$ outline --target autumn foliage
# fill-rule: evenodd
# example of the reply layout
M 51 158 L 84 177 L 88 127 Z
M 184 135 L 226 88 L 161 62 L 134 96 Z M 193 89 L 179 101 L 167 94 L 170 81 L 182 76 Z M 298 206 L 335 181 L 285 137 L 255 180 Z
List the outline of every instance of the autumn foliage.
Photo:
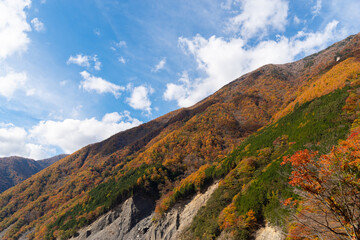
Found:
M 290 179 L 290 184 L 300 188 L 303 199 L 302 207 L 296 216 L 296 224 L 291 229 L 290 234 L 293 239 L 305 239 L 319 237 L 327 239 L 360 239 L 360 137 L 360 129 L 356 128 L 352 133 L 347 140 L 340 142 L 339 146 L 332 149 L 331 153 L 319 157 L 317 152 L 311 152 L 307 150 L 303 150 L 296 153 L 290 157 L 284 157 L 283 164 L 291 163 L 293 170 Z M 292 199 L 287 199 L 286 204 L 289 205 Z
M 250 229 L 254 228 L 257 222 L 254 211 L 250 209 L 245 215 L 238 215 L 236 209 L 234 202 L 223 209 L 218 218 L 219 225 L 221 230 L 226 230 L 232 232 L 233 234 L 240 229 Z
M 288 190 L 287 178 L 276 175 L 279 169 L 276 160 L 289 149 L 300 149 L 307 143 L 315 148 L 327 144 L 326 150 L 347 132 L 350 124 L 347 117 L 341 110 L 350 87 L 348 82 L 360 75 L 359 59 L 353 56 L 358 50 L 360 35 L 326 50 L 311 58 L 314 64 L 309 64 L 309 59 L 283 65 L 268 65 L 243 76 L 192 107 L 177 110 L 147 123 L 117 134 L 102 142 L 90 145 L 80 150 L 0 195 L 0 231 L 8 229 L 2 239 L 15 239 L 31 229 L 36 229 L 29 238 L 36 239 L 70 238 L 75 235 L 78 229 L 91 223 L 102 214 L 120 204 L 135 193 L 145 194 L 157 201 L 156 213 L 164 213 L 181 200 L 187 200 L 217 179 L 224 178 L 219 188 L 224 190 L 216 196 L 224 201 L 215 201 L 218 207 L 208 210 L 217 216 L 209 218 L 206 213 L 196 228 L 203 233 L 208 226 L 209 239 L 217 234 L 219 228 L 228 229 L 239 226 L 251 228 L 255 215 L 260 222 L 264 216 L 272 216 L 278 209 L 278 200 L 292 195 Z M 300 182 L 295 178 L 293 184 L 304 184 L 309 190 L 321 192 L 323 185 L 313 182 L 326 179 L 316 169 L 323 166 L 311 161 L 316 155 L 310 151 L 298 156 L 303 162 L 298 162 L 299 166 L 313 164 L 312 172 L 308 173 L 299 171 L 299 177 L 307 176 L 308 182 Z M 346 111 L 356 115 L 357 94 L 355 90 L 348 99 Z M 339 63 L 334 60 L 335 51 L 344 56 Z M 284 117 L 274 124 L 268 125 L 275 115 Z M 332 176 L 328 176 L 327 184 L 332 182 Z M 214 220 L 211 224 L 207 224 L 206 219 Z M 238 199 L 232 197 L 242 192 Z M 348 169 L 356 169 L 354 164 Z M 313 100 L 319 96 L 321 100 Z M 348 89 L 336 90 L 344 87 Z M 204 239 L 203 234 L 198 237 Z

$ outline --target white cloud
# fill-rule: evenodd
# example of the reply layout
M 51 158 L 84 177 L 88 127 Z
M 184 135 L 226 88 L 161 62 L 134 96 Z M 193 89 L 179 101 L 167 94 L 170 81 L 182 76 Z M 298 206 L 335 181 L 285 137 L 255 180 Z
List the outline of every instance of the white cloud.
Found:
M 101 121 L 92 118 L 83 120 L 71 119 L 66 119 L 62 121 L 42 121 L 31 129 L 30 132 L 31 137 L 43 145 L 60 147 L 65 153 L 71 153 L 90 143 L 101 141 L 121 131 L 137 126 L 143 122 L 131 117 L 129 112 L 125 112 L 121 114 L 117 113 L 109 113 L 104 116 Z
M 45 26 L 44 25 L 38 18 L 35 18 L 31 20 L 31 23 L 34 29 L 38 32 L 44 31 L 45 30 Z
M 124 56 L 123 58 L 122 56 L 118 58 L 118 61 L 121 63 L 125 64 L 126 63 L 126 59 L 125 61 Z
M 293 19 L 294 23 L 296 24 L 300 24 L 301 22 L 301 20 L 295 15 Z
M 149 95 L 153 93 L 154 91 L 151 87 L 147 87 L 143 85 L 141 85 L 139 86 L 134 88 L 130 87 L 132 92 L 130 97 L 126 99 L 126 102 L 133 108 L 138 110 L 142 110 L 147 112 L 147 114 L 151 114 L 151 102 L 149 98 Z
M 358 13 L 360 10 L 360 1 L 356 0 L 332 0 L 330 1 L 323 1 L 322 4 L 321 18 L 323 18 L 327 21 L 334 19 L 339 20 L 340 24 L 344 30 L 345 35 L 354 34 L 358 33 L 360 28 L 359 14 Z
M 124 117 L 117 112 L 112 112 L 114 113 L 109 113 L 105 114 L 103 118 L 102 119 L 103 122 L 108 123 L 117 122 L 119 121 Z M 125 113 L 129 116 L 129 112 L 126 111 Z
M 98 29 L 94 29 L 94 33 L 95 35 L 100 36 L 101 34 L 100 30 Z
M 117 42 L 113 42 L 111 47 L 110 48 L 111 50 L 116 51 L 117 49 L 126 48 L 127 46 L 127 45 L 126 41 L 122 41 L 124 40 Z
M 23 90 L 25 86 L 27 80 L 27 76 L 25 72 L 19 73 L 15 72 L 11 70 L 7 72 L 6 72 L 4 76 L 0 76 L 0 95 L 6 97 L 4 98 L 10 99 L 17 90 Z
M 163 96 L 165 100 L 176 100 L 180 107 L 187 107 L 207 96 L 231 81 L 244 74 L 257 68 L 270 63 L 278 64 L 293 61 L 298 55 L 307 55 L 315 52 L 327 46 L 328 43 L 343 37 L 336 30 L 338 22 L 334 21 L 327 25 L 323 31 L 312 33 L 300 32 L 292 38 L 283 37 L 279 37 L 277 41 L 270 40 L 264 41 L 252 47 L 245 44 L 245 41 L 240 38 L 234 38 L 227 40 L 213 36 L 208 39 L 198 35 L 192 39 L 180 38 L 179 41 L 180 45 L 186 53 L 192 54 L 197 62 L 197 66 L 199 70 L 204 72 L 207 77 L 190 80 L 188 74 L 183 74 L 179 83 L 169 83 Z
M 29 141 L 29 136 L 27 132 L 24 128 L 14 126 L 13 124 L 6 124 L 0 123 L 0 157 L 15 156 L 20 156 L 27 157 L 35 159 L 41 159 L 55 154 L 55 149 L 42 146 L 42 145 L 31 143 Z
M 115 42 L 115 46 L 118 48 L 128 47 L 127 46 L 127 45 L 126 41 L 120 41 L 116 43 Z
M 0 60 L 4 59 L 16 52 L 21 52 L 26 50 L 28 45 L 30 41 L 27 35 L 27 32 L 31 31 L 31 26 L 27 23 L 25 9 L 30 7 L 31 1 L 29 0 L 2 0 L 0 3 Z
M 67 119 L 59 121 L 42 121 L 33 127 L 28 131 L 22 127 L 18 127 L 12 124 L 0 123 L 0 157 L 15 156 L 14 155 L 36 159 L 43 159 L 52 156 L 56 154 L 56 148 L 60 148 L 66 153 L 71 153 L 89 144 L 101 141 L 121 131 L 140 125 L 142 122 L 131 117 L 128 111 L 121 113 L 109 113 L 104 115 L 101 121 L 97 120 L 93 118 L 81 120 L 75 119 Z
M 98 59 L 96 54 L 93 58 L 94 65 L 94 69 L 100 71 L 101 69 L 101 63 Z
M 85 81 L 82 81 L 79 87 L 89 92 L 94 91 L 100 94 L 109 93 L 111 93 L 117 98 L 121 95 L 121 91 L 125 90 L 125 88 L 107 81 L 99 77 L 96 77 L 92 75 L 86 71 L 83 71 L 80 73 L 84 80 Z
M 67 64 L 75 64 L 79 66 L 90 68 L 91 64 L 92 62 L 95 70 L 101 70 L 101 63 L 98 59 L 97 55 L 91 56 L 80 54 L 75 55 L 77 56 L 70 56 L 67 62 Z
M 68 84 L 69 81 L 67 80 L 62 80 L 61 82 L 60 80 L 60 84 L 59 82 L 60 86 L 66 86 L 64 85 Z
M 34 88 L 29 88 L 27 89 L 26 90 L 26 96 L 34 96 L 37 92 L 38 91 Z
M 190 92 L 191 85 L 188 73 L 185 70 L 178 81 L 182 84 L 172 84 L 174 83 L 167 84 L 167 87 L 165 92 L 163 96 L 165 101 L 170 101 L 174 100 L 178 101 L 178 105 L 181 106 L 188 106 L 192 104 L 192 102 L 188 102 L 188 96 Z
M 152 69 L 153 72 L 157 72 L 165 67 L 166 62 L 166 58 L 164 58 L 166 57 L 162 58 L 158 64 Z
M 316 16 L 317 15 L 320 13 L 322 6 L 322 0 L 316 0 L 316 5 L 313 6 L 311 10 L 312 10 L 312 14 Z
M 67 64 L 74 64 L 85 67 L 90 67 L 90 59 L 91 57 L 86 55 L 78 54 L 75 56 L 70 56 L 67 62 Z
M 233 0 L 226 0 L 220 4 L 220 6 L 221 8 L 226 10 L 230 10 L 233 3 Z
M 238 15 L 230 19 L 228 27 L 229 30 L 235 32 L 239 32 L 243 39 L 249 39 L 259 34 L 262 36 L 267 36 L 269 29 L 283 31 L 285 28 L 287 22 L 288 10 L 288 1 L 280 0 L 242 0 L 241 3 L 241 13 Z

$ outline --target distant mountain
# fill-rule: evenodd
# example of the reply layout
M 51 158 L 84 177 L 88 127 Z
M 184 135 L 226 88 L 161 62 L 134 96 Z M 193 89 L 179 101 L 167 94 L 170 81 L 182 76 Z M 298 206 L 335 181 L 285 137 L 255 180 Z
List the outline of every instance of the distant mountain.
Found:
M 89 145 L 66 157 L 0 195 L 0 238 L 6 240 L 26 237 L 32 239 L 171 239 L 252 239 L 256 230 L 266 223 L 286 230 L 291 227 L 290 210 L 283 208 L 283 204 L 288 198 L 298 199 L 296 191 L 288 183 L 291 168 L 280 164 L 284 157 L 304 148 L 326 153 L 349 135 L 351 129 L 360 126 L 360 33 L 337 43 L 322 51 L 295 62 L 281 65 L 270 64 L 244 75 L 225 86 L 215 93 L 191 107 L 177 110 L 134 128 L 119 133 L 101 142 Z
M 24 158 L 15 156 L 9 157 L 0 158 L 0 193 L 14 186 L 28 178 L 38 172 L 54 163 L 59 160 L 67 156 L 65 153 L 60 155 L 56 156 L 47 159 L 36 161 L 32 159 Z
M 46 168 L 56 162 L 66 157 L 67 156 L 69 155 L 67 154 L 61 154 L 50 158 L 39 160 L 37 160 L 37 164 L 38 162 L 42 167 L 43 169 Z

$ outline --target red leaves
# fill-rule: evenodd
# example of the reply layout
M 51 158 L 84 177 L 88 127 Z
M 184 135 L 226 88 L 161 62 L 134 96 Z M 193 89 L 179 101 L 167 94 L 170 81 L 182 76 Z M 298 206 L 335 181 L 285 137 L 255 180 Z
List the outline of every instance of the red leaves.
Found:
M 292 172 L 289 183 L 294 186 L 298 186 L 305 189 L 308 189 L 309 191 L 316 192 L 320 190 L 322 181 L 319 177 L 318 171 L 319 167 L 319 163 L 315 159 L 318 153 L 319 152 L 311 152 L 307 149 L 305 150 L 299 151 L 294 154 L 290 158 L 285 156 L 281 165 L 283 165 L 287 163 L 291 163 L 294 170 Z
M 302 191 L 302 195 L 304 198 L 303 209 L 297 219 L 301 218 L 300 224 L 307 226 L 310 232 L 327 236 L 336 235 L 345 236 L 356 239 L 360 239 L 360 198 L 356 197 L 360 195 L 359 183 L 360 185 L 360 140 L 359 127 L 352 132 L 347 140 L 341 141 L 338 146 L 333 148 L 330 153 L 326 155 L 318 156 L 318 152 L 312 152 L 308 150 L 299 151 L 290 157 L 284 157 L 282 164 L 291 163 L 293 170 L 291 174 L 289 183 L 294 186 L 299 187 Z M 296 204 L 292 198 L 284 200 L 284 206 L 295 206 Z

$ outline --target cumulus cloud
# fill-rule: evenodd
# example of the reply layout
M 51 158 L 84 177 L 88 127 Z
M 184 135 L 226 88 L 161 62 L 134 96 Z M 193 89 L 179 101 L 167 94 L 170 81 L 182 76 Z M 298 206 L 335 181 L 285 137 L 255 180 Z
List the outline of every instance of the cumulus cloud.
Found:
M 28 45 L 30 41 L 27 35 L 27 32 L 31 31 L 31 26 L 27 23 L 25 9 L 30 8 L 31 0 L 2 0 L 0 3 L 0 60 L 4 59 L 16 52 L 21 52 L 26 50 Z
M 149 98 L 149 95 L 153 93 L 154 91 L 151 87 L 147 87 L 143 85 L 138 86 L 133 88 L 130 85 L 131 92 L 131 96 L 126 99 L 126 102 L 133 108 L 138 110 L 142 110 L 147 112 L 147 114 L 151 114 L 151 102 Z
M 90 56 L 79 54 L 75 55 L 77 56 L 70 56 L 67 62 L 67 64 L 74 64 L 85 67 L 90 67 Z
M 9 70 L 2 76 L 0 76 L 0 96 L 2 96 L 8 99 L 11 99 L 16 90 L 24 90 L 27 79 L 27 77 L 26 73 L 22 72 L 20 73 L 12 71 L 14 70 Z M 34 93 L 33 91 L 29 91 L 33 89 L 28 89 L 27 92 L 30 93 L 26 95 L 31 95 L 31 92 Z
M 336 29 L 338 22 L 334 21 L 327 25 L 323 31 L 311 33 L 303 32 L 298 32 L 295 36 L 288 38 L 283 36 L 278 38 L 276 41 L 272 40 L 263 41 L 252 47 L 246 46 L 246 41 L 240 38 L 234 38 L 227 40 L 219 37 L 213 36 L 207 39 L 198 34 L 192 39 L 180 38 L 179 42 L 184 51 L 194 56 L 199 70 L 205 73 L 206 77 L 194 79 L 190 79 L 188 74 L 183 74 L 178 83 L 169 83 L 163 96 L 165 100 L 176 100 L 180 107 L 187 107 L 193 104 L 212 93 L 229 82 L 246 73 L 266 64 L 273 63 L 278 64 L 292 61 L 299 55 L 307 55 L 315 52 L 326 46 L 329 42 L 344 37 L 339 35 Z
M 75 119 L 67 119 L 59 121 L 41 121 L 29 130 L 10 124 L 0 123 L 0 157 L 13 156 L 21 156 L 36 159 L 41 159 L 56 155 L 56 148 L 60 148 L 66 153 L 71 153 L 89 144 L 101 141 L 121 131 L 140 125 L 143 122 L 131 117 L 127 110 L 122 113 L 113 112 L 105 114 L 101 120 L 93 118 L 81 120 Z
M 38 18 L 34 18 L 31 20 L 31 24 L 35 30 L 35 31 L 40 32 L 45 30 L 45 26 L 44 26 L 43 22 L 41 22 Z
M 98 59 L 97 55 L 90 56 L 81 54 L 77 54 L 76 56 L 70 56 L 67 62 L 67 64 L 75 64 L 79 66 L 90 68 L 92 63 L 95 70 L 101 70 L 101 63 Z
M 96 77 L 92 75 L 86 71 L 81 71 L 80 74 L 84 80 L 81 82 L 79 87 L 89 92 L 95 91 L 95 92 L 100 94 L 109 93 L 113 94 L 117 99 L 121 94 L 121 91 L 125 90 L 125 88 L 107 81 L 99 77 Z
M 101 121 L 94 118 L 81 120 L 75 119 L 66 119 L 62 121 L 42 121 L 30 130 L 30 136 L 43 145 L 54 146 L 58 146 L 66 153 L 71 153 L 86 145 L 103 140 L 121 131 L 140 125 L 142 122 L 131 117 L 129 112 L 126 111 L 120 114 L 116 112 L 105 114 Z
M 158 64 L 152 69 L 153 72 L 157 72 L 165 67 L 166 62 L 166 58 L 164 58 L 166 57 L 162 58 Z
M 189 97 L 191 86 L 191 84 L 188 73 L 184 71 L 181 76 L 179 80 L 179 84 L 172 84 L 174 83 L 167 84 L 167 86 L 166 90 L 163 95 L 164 100 L 169 101 L 175 100 L 178 101 L 178 105 L 181 106 L 188 106 L 192 105 L 192 104 L 191 100 L 189 103 L 188 95 Z
M 241 13 L 234 17 L 230 19 L 228 27 L 229 31 L 237 32 L 245 39 L 251 38 L 259 34 L 263 36 L 267 35 L 269 30 L 275 30 L 284 31 L 287 22 L 288 10 L 288 1 L 280 0 L 242 0 L 241 3 Z
M 8 124 L 0 123 L 0 157 L 15 156 L 20 156 L 27 157 L 35 159 L 42 159 L 55 154 L 55 149 L 43 146 L 39 144 L 29 143 L 29 134 L 24 128 L 18 127 L 12 124 Z

